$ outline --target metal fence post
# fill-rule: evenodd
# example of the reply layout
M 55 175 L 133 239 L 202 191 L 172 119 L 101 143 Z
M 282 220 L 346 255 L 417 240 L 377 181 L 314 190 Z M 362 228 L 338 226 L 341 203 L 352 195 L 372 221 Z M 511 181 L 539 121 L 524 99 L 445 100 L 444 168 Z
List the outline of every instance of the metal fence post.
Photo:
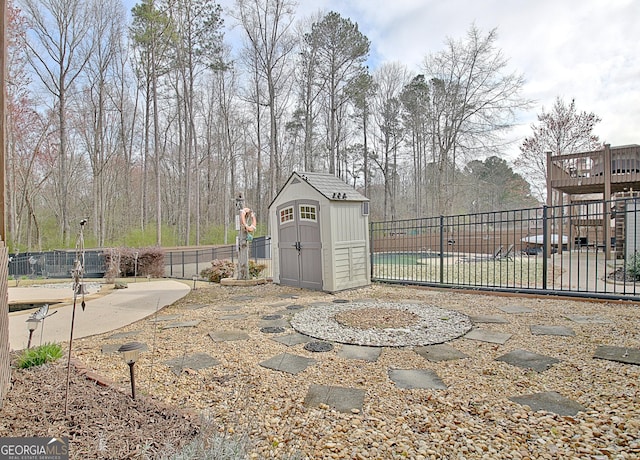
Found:
M 440 232 L 439 250 L 440 256 L 440 271 L 439 275 L 440 283 L 443 284 L 444 282 L 444 216 L 440 215 L 440 222 L 439 226 Z
M 548 259 L 550 251 L 551 241 L 548 239 L 550 238 L 548 224 L 548 206 L 544 205 L 543 208 L 543 246 L 543 264 L 542 283 L 542 287 L 545 291 L 547 288 L 547 281 Z
M 374 259 L 373 234 L 374 236 L 373 227 L 374 223 L 369 223 L 369 233 L 370 255 L 369 253 L 370 261 L 370 278 L 372 279 L 374 276 Z

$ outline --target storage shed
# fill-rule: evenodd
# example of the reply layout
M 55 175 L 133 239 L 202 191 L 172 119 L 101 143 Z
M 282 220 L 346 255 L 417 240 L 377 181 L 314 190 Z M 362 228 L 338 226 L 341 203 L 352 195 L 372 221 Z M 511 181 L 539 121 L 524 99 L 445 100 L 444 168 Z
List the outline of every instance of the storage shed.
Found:
M 279 284 L 333 292 L 370 285 L 369 232 L 368 226 L 369 200 L 337 177 L 322 173 L 299 173 L 293 172 L 269 206 L 269 214 L 272 243 L 273 282 Z

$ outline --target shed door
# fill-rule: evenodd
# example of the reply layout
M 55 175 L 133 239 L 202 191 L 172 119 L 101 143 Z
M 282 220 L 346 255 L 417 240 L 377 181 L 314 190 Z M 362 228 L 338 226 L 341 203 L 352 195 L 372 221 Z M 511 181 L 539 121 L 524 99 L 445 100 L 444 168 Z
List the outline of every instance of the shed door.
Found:
M 278 224 L 278 244 L 280 275 L 280 284 L 319 290 L 322 290 L 322 274 L 319 214 L 319 202 L 310 200 L 297 200 L 283 204 L 277 208 Z

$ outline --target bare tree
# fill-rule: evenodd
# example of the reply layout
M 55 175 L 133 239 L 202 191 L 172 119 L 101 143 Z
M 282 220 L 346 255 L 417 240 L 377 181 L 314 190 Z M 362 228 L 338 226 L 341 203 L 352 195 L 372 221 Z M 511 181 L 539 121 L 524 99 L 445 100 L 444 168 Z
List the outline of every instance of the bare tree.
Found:
M 117 177 L 110 169 L 113 157 L 120 153 L 119 146 L 118 123 L 112 118 L 115 112 L 112 105 L 112 89 L 116 86 L 112 78 L 119 53 L 124 51 L 121 42 L 124 35 L 124 13 L 121 2 L 115 0 L 105 0 L 94 5 L 92 26 L 89 33 L 89 38 L 93 44 L 94 51 L 87 62 L 85 70 L 85 86 L 80 111 L 85 113 L 84 122 L 78 127 L 91 163 L 92 178 L 93 228 L 97 245 L 101 247 L 105 245 L 106 231 L 106 215 L 111 194 L 108 182 Z
M 573 98 L 568 105 L 558 95 L 550 112 L 545 112 L 544 106 L 537 118 L 539 123 L 530 125 L 533 132 L 532 137 L 526 137 L 520 147 L 520 154 L 513 164 L 524 173 L 536 191 L 537 195 L 544 201 L 546 194 L 546 171 L 547 152 L 551 152 L 555 155 L 584 152 L 598 149 L 602 146 L 597 135 L 592 134 L 596 124 L 602 120 L 592 112 L 578 112 Z
M 138 50 L 138 61 L 137 74 L 144 88 L 145 95 L 144 163 L 142 207 L 142 226 L 146 224 L 147 220 L 148 184 L 148 166 L 150 162 L 150 152 L 152 144 L 154 150 L 153 165 L 155 178 L 156 230 L 156 245 L 162 245 L 162 177 L 161 164 L 164 151 L 160 141 L 160 126 L 158 96 L 158 82 L 161 75 L 166 72 L 165 64 L 170 43 L 174 38 L 173 27 L 165 11 L 158 9 L 154 0 L 144 0 L 132 9 L 133 21 L 131 28 L 132 39 L 134 47 Z
M 68 100 L 73 86 L 81 75 L 93 50 L 93 43 L 88 40 L 91 27 L 92 16 L 91 2 L 80 0 L 23 0 L 24 10 L 28 17 L 31 34 L 27 35 L 28 56 L 33 69 L 47 91 L 53 98 L 53 105 L 57 113 L 58 149 L 55 179 L 56 183 L 55 191 L 58 216 L 61 228 L 63 244 L 68 245 L 70 240 L 70 184 L 72 180 L 72 168 L 75 161 L 75 151 L 70 147 L 67 127 L 68 111 Z
M 512 127 L 517 110 L 526 108 L 530 104 L 520 96 L 524 80 L 518 73 L 507 73 L 508 60 L 495 47 L 497 34 L 495 29 L 484 35 L 473 25 L 464 41 L 448 39 L 445 50 L 427 57 L 424 62 L 424 70 L 431 83 L 430 109 L 429 113 L 432 156 L 440 182 L 437 187 L 440 192 L 437 207 L 438 214 L 448 214 L 451 210 L 452 201 L 455 196 L 456 172 L 461 162 L 475 157 L 479 154 L 498 153 L 502 147 L 501 133 Z
M 237 18 L 244 30 L 247 41 L 247 56 L 249 56 L 249 66 L 255 73 L 257 87 L 262 80 L 266 91 L 266 99 L 263 103 L 257 100 L 255 104 L 268 106 L 269 113 L 269 185 L 268 196 L 273 197 L 279 187 L 282 175 L 280 145 L 280 113 L 282 105 L 286 102 L 286 96 L 289 90 L 287 86 L 292 76 L 292 67 L 289 62 L 296 44 L 292 32 L 292 28 L 295 3 L 289 0 L 236 0 Z
M 385 220 L 389 218 L 394 219 L 398 217 L 396 213 L 396 199 L 398 195 L 399 165 L 399 149 L 403 140 L 403 133 L 401 119 L 401 108 L 400 95 L 408 80 L 406 68 L 398 63 L 388 63 L 382 65 L 374 75 L 374 79 L 376 86 L 374 117 L 377 128 L 378 148 L 374 160 L 383 175 L 384 181 L 384 207 L 383 215 Z

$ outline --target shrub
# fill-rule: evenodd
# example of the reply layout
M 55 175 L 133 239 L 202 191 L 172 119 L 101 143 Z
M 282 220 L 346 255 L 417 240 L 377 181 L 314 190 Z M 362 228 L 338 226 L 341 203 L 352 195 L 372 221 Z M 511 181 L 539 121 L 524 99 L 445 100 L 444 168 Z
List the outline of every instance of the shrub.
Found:
M 259 278 L 262 273 L 265 270 L 266 266 L 265 264 L 260 264 L 252 260 L 249 260 L 249 273 L 251 278 Z
M 627 269 L 626 267 L 627 274 L 634 278 L 636 280 L 640 280 L 640 253 L 635 253 L 631 258 L 627 265 Z
M 110 280 L 114 280 L 121 276 L 141 276 L 164 277 L 164 249 L 157 247 L 143 248 L 135 249 L 137 248 L 122 247 L 105 251 L 105 262 L 108 269 L 105 277 Z M 137 259 L 137 271 L 136 268 L 136 252 L 138 256 Z
M 220 283 L 221 279 L 226 278 L 232 277 L 235 269 L 235 264 L 231 261 L 227 259 L 216 259 L 211 262 L 211 267 L 202 270 L 200 274 L 201 277 L 210 281 L 211 282 Z
M 51 361 L 55 361 L 63 356 L 62 349 L 60 345 L 53 343 L 45 343 L 47 344 L 25 350 L 23 352 L 19 357 L 17 364 L 19 368 L 24 369 L 44 364 Z

